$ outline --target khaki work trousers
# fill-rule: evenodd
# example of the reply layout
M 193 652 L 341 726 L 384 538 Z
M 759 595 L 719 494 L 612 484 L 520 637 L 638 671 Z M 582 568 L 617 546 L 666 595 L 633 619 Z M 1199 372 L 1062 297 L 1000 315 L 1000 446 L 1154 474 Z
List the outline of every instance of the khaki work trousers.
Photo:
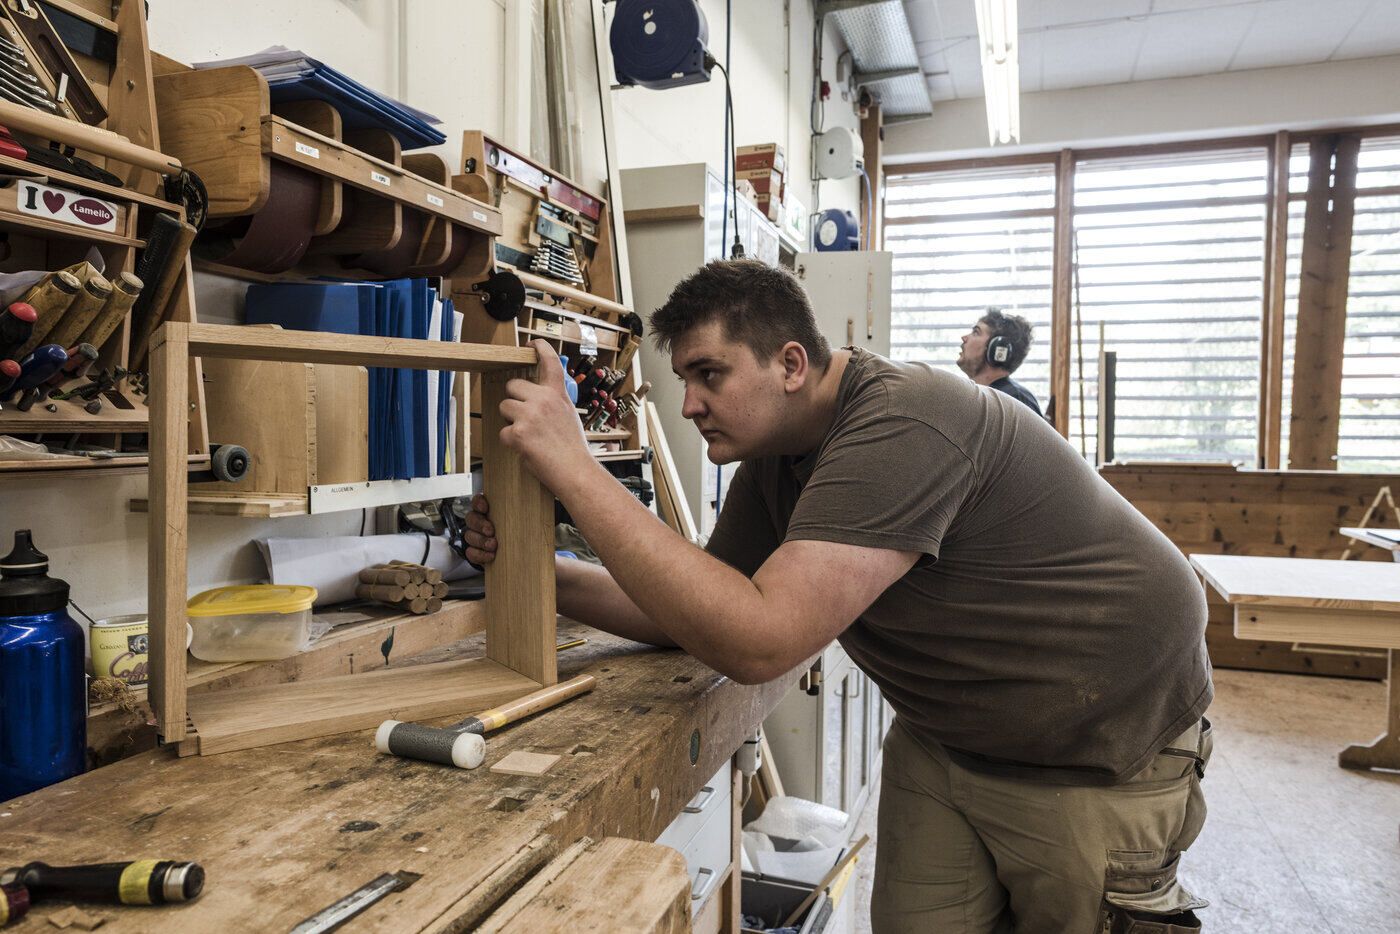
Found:
M 1063 786 L 985 775 L 954 764 L 942 747 L 919 742 L 896 720 L 885 741 L 871 916 L 874 934 L 1132 934 L 1200 930 L 1192 911 L 1208 904 L 1187 892 L 1177 881 L 1178 860 L 1203 827 L 1206 809 L 1199 782 L 1213 742 L 1208 720 L 1192 726 L 1127 783 L 1105 787 Z

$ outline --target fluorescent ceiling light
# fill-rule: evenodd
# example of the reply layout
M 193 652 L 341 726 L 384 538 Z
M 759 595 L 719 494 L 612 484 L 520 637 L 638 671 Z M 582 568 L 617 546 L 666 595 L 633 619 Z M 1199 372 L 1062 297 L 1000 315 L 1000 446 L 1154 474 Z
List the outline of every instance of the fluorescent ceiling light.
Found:
M 1018 142 L 1020 137 L 1019 78 L 1016 0 L 974 0 L 976 11 L 988 123 L 990 144 Z

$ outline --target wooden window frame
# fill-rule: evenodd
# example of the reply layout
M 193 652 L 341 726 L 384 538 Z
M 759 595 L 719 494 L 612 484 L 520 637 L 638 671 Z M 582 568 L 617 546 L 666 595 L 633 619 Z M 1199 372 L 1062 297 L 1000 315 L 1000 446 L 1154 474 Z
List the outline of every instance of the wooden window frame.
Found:
M 1218 137 L 1147 144 L 1117 145 L 882 165 L 884 180 L 949 172 L 1041 165 L 1053 165 L 1056 171 L 1051 322 L 1051 417 L 1054 427 L 1068 439 L 1071 348 L 1073 205 L 1077 169 L 1081 163 L 1109 159 L 1260 149 L 1267 158 L 1264 231 L 1263 284 L 1261 310 L 1257 468 L 1280 469 L 1283 401 L 1285 295 L 1289 202 L 1307 197 L 1289 193 L 1289 164 L 1293 145 L 1341 137 L 1360 139 L 1400 135 L 1400 123 L 1371 126 L 1278 131 L 1271 134 Z M 1340 406 L 1340 390 L 1328 385 L 1302 388 L 1317 412 L 1328 413 Z M 1336 433 L 1332 431 L 1329 451 L 1313 452 L 1309 461 L 1322 469 L 1335 469 Z M 1309 380 L 1311 373 L 1295 373 L 1295 396 L 1299 380 Z M 1349 240 L 1351 219 L 1349 212 L 1344 218 Z M 1339 309 L 1345 314 L 1345 292 Z

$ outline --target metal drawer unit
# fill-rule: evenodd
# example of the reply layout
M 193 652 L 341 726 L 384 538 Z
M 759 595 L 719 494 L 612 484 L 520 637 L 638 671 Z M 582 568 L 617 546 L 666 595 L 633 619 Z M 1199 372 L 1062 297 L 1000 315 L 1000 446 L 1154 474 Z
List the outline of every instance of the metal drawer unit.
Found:
M 685 858 L 692 882 L 691 914 L 695 917 L 719 888 L 726 871 L 733 861 L 732 842 L 732 763 L 727 759 L 722 766 L 655 841 L 677 850 Z

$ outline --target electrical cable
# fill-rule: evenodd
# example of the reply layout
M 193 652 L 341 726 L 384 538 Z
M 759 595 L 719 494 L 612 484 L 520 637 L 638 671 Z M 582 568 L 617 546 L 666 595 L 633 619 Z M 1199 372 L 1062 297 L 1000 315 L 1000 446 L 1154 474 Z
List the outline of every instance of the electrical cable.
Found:
M 725 66 L 715 60 L 726 80 L 725 110 L 722 120 L 723 148 L 723 188 L 722 229 L 720 247 L 720 259 L 724 258 L 728 235 L 729 209 L 729 196 L 732 184 L 735 194 L 735 225 L 737 234 L 737 179 L 731 180 L 731 162 L 726 158 L 732 142 L 730 138 L 730 128 L 732 120 L 728 73 Z M 726 0 L 725 49 L 725 62 L 730 61 L 730 55 L 732 24 L 732 0 Z
M 738 207 L 736 148 L 732 145 L 734 136 L 734 110 L 732 100 L 732 90 L 728 72 L 722 64 L 715 62 L 715 67 L 719 68 L 725 79 L 726 112 L 731 146 L 727 156 L 729 160 L 731 184 L 725 191 L 726 201 L 732 188 L 735 218 L 734 236 L 729 258 L 734 259 L 743 258 L 744 252 L 738 229 L 737 215 Z M 727 222 L 726 229 L 722 232 L 721 251 L 723 257 L 724 244 L 727 239 Z M 729 218 L 726 212 L 726 223 Z

